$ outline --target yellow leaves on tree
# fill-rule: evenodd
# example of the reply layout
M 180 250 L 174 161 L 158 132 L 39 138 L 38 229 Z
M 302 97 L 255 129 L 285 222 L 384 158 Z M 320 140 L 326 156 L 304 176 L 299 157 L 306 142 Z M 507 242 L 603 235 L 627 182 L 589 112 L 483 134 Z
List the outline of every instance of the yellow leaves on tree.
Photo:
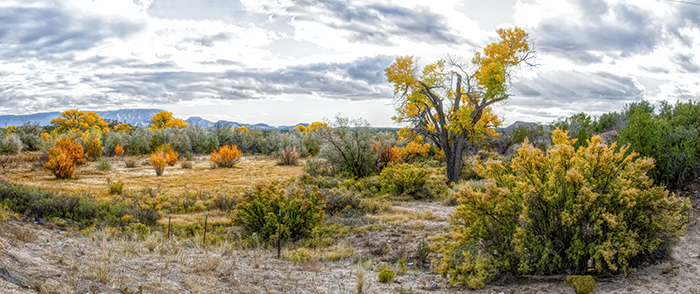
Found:
M 210 154 L 210 160 L 214 163 L 216 167 L 230 168 L 235 166 L 236 162 L 237 164 L 240 159 L 243 153 L 235 146 L 225 145 L 218 148 Z
M 303 125 L 298 125 L 294 128 L 300 132 L 305 134 L 307 131 L 307 127 Z
M 181 128 L 190 125 L 186 123 L 181 119 L 172 117 L 172 112 L 162 111 L 153 116 L 152 119 L 153 122 L 149 128 L 153 131 L 163 129 L 171 127 L 177 127 Z
M 132 126 L 126 123 L 120 123 L 114 126 L 114 130 L 118 132 L 129 132 L 132 128 Z
M 311 132 L 322 129 L 327 129 L 331 128 L 325 123 L 321 122 L 313 122 L 307 127 L 306 128 L 306 132 Z
M 483 53 L 477 53 L 472 60 L 471 70 L 457 58 L 450 58 L 446 61 L 441 60 L 421 68 L 416 65 L 412 56 L 399 57 L 385 71 L 388 81 L 394 84 L 394 92 L 397 99 L 396 107 L 397 115 L 392 118 L 399 123 L 408 123 L 410 128 L 424 138 L 433 142 L 444 152 L 447 166 L 447 177 L 450 182 L 459 182 L 462 162 L 461 157 L 468 144 L 474 144 L 486 137 L 496 135 L 493 128 L 499 126 L 501 121 L 491 110 L 490 105 L 508 99 L 507 84 L 511 72 L 519 64 L 532 58 L 527 34 L 521 29 L 516 28 L 498 31 L 501 40 L 487 46 Z
M 56 131 L 60 133 L 67 132 L 73 130 L 80 134 L 81 134 L 87 130 L 93 128 L 97 129 L 105 134 L 109 134 L 109 125 L 95 112 L 83 112 L 76 109 L 64 111 L 61 115 L 61 117 L 53 119 L 51 123 L 57 126 Z
M 13 125 L 7 125 L 9 126 L 5 127 L 5 130 L 9 132 L 13 132 L 17 130 L 17 127 Z
M 86 155 L 83 152 L 83 147 L 72 140 L 64 137 L 56 143 L 56 146 L 48 150 L 48 161 L 43 166 L 48 169 L 58 178 L 71 178 L 73 175 L 77 164 L 84 164 Z
M 245 133 L 249 132 L 248 128 L 244 126 L 240 126 L 236 128 L 236 131 L 239 131 Z

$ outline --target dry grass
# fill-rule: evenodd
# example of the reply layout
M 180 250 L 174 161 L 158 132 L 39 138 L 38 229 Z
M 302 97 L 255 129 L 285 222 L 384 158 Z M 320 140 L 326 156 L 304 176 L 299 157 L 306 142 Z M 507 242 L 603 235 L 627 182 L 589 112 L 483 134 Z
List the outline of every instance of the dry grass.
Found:
M 120 159 L 111 157 L 112 169 L 108 171 L 100 171 L 95 168 L 97 163 L 91 162 L 77 167 L 73 179 L 65 180 L 58 180 L 47 170 L 38 170 L 32 171 L 28 165 L 24 165 L 19 168 L 6 170 L 3 176 L 6 180 L 16 183 L 37 186 L 47 190 L 76 193 L 90 193 L 96 196 L 108 197 L 108 188 L 106 184 L 106 178 L 121 180 L 124 184 L 125 192 L 138 192 L 145 186 L 154 186 L 161 185 L 161 190 L 173 194 L 181 194 L 188 188 L 211 190 L 224 187 L 230 190 L 237 190 L 241 191 L 259 181 L 282 180 L 288 179 L 302 174 L 302 166 L 283 166 L 277 165 L 278 159 L 272 156 L 244 156 L 235 168 L 225 169 L 211 169 L 208 156 L 200 156 L 192 161 L 193 169 L 170 167 L 162 176 L 157 176 L 150 165 L 144 165 L 128 168 L 121 164 L 117 164 Z M 147 156 L 142 156 L 138 161 L 144 161 Z

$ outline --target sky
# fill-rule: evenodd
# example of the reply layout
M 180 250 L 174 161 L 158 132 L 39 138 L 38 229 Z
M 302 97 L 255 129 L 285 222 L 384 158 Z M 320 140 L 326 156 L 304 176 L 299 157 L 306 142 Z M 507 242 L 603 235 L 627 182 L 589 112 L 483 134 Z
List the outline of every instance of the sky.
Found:
M 546 122 L 583 111 L 591 115 L 620 110 L 628 103 L 645 99 L 655 102 L 700 101 L 700 5 L 660 0 L 446 0 L 426 1 L 402 0 L 95 0 L 20 1 L 0 0 L 0 114 L 24 114 L 72 109 L 111 110 L 130 108 L 162 108 L 181 118 L 197 116 L 214 121 L 219 120 L 280 125 L 317 121 L 335 116 L 361 117 L 378 127 L 397 127 L 390 118 L 395 114 L 393 88 L 382 72 L 398 56 L 415 55 L 424 66 L 449 55 L 470 59 L 474 53 L 498 39 L 496 29 L 518 27 L 528 32 L 536 54 L 535 66 L 522 67 L 511 77 L 509 101 L 492 106 L 506 125 L 519 120 Z

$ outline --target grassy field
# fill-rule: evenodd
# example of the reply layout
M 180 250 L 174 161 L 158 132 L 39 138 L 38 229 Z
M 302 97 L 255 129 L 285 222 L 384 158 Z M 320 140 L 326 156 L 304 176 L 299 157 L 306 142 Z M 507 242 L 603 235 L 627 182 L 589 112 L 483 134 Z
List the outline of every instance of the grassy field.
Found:
M 50 171 L 34 167 L 28 162 L 23 163 L 17 168 L 2 170 L 0 177 L 11 182 L 40 187 L 47 190 L 74 193 L 89 193 L 97 197 L 109 197 L 107 178 L 114 182 L 121 180 L 124 184 L 125 193 L 139 191 L 146 187 L 157 188 L 170 194 L 178 194 L 188 189 L 195 189 L 241 191 L 260 181 L 285 180 L 302 174 L 302 163 L 296 166 L 286 166 L 278 165 L 276 158 L 269 156 L 244 156 L 234 168 L 212 168 L 208 156 L 197 156 L 193 161 L 194 165 L 192 169 L 181 168 L 179 163 L 173 166 L 168 166 L 162 176 L 157 176 L 149 163 L 148 156 L 140 156 L 138 160 L 137 167 L 127 168 L 122 159 L 118 157 L 109 158 L 111 170 L 102 171 L 97 169 L 97 162 L 88 162 L 84 165 L 77 167 L 73 178 L 64 180 L 55 178 Z

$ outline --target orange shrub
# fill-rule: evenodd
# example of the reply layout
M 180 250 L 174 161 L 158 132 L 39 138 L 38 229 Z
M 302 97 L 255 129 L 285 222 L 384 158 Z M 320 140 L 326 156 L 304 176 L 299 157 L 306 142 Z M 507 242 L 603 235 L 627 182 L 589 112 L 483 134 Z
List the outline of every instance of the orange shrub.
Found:
M 229 145 L 225 145 L 218 148 L 210 154 L 210 158 L 213 163 L 218 167 L 222 167 L 227 168 L 233 167 L 239 160 L 242 155 L 241 151 L 234 144 L 233 146 Z
M 122 146 L 118 145 L 117 145 L 114 150 L 116 156 L 122 156 L 124 154 L 124 150 Z
M 157 147 L 155 153 L 162 152 L 165 154 L 165 159 L 168 166 L 173 166 L 178 162 L 178 158 L 179 156 L 178 152 L 174 151 L 170 145 L 171 144 L 165 144 Z
M 373 144 L 372 148 L 374 152 L 378 155 L 378 159 L 380 163 L 380 170 L 387 166 L 390 161 L 396 164 L 400 164 L 404 162 L 403 161 L 399 153 L 399 147 L 391 146 L 383 141 L 380 141 Z
M 71 140 L 64 137 L 56 143 L 56 147 L 49 149 L 48 154 L 48 160 L 43 166 L 51 171 L 57 178 L 71 178 L 74 173 L 77 164 L 84 164 L 86 160 L 86 156 L 83 152 L 83 147 Z
M 167 166 L 166 153 L 162 151 L 158 151 L 153 153 L 152 153 L 150 158 L 151 164 L 155 171 L 157 176 L 161 176 L 163 174 L 166 164 Z

